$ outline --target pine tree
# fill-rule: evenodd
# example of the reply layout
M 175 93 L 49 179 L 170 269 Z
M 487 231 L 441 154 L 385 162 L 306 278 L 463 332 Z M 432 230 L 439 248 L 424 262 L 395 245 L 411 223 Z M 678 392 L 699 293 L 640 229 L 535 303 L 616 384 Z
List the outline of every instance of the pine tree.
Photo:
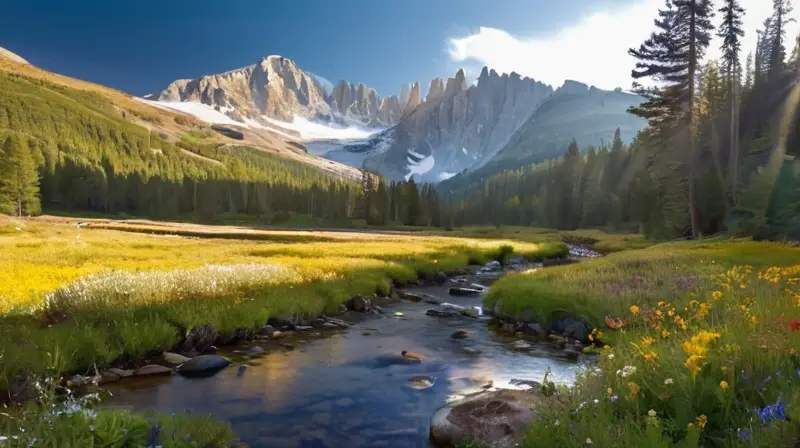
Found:
M 738 139 L 739 129 L 738 111 L 740 100 L 739 90 L 740 86 L 740 72 L 739 53 L 741 49 L 740 39 L 745 35 L 742 26 L 742 18 L 744 11 L 737 0 L 725 0 L 723 7 L 719 10 L 723 18 L 718 35 L 723 41 L 721 48 L 723 53 L 722 61 L 728 87 L 730 118 L 728 123 L 729 133 L 729 188 L 733 203 L 737 202 L 738 183 L 739 145 Z
M 690 226 L 692 236 L 696 238 L 700 236 L 699 220 L 695 184 L 695 165 L 696 161 L 695 140 L 696 124 L 694 115 L 695 83 L 699 63 L 709 45 L 713 26 L 710 20 L 713 13 L 710 0 L 667 0 L 665 9 L 659 11 L 659 18 L 654 22 L 658 29 L 637 49 L 629 49 L 629 53 L 638 60 L 632 74 L 634 79 L 649 77 L 661 82 L 664 86 L 638 90 L 648 101 L 636 108 L 632 108 L 631 112 L 648 120 L 663 141 L 671 140 L 678 147 L 685 146 L 688 150 L 677 158 L 682 164 L 688 186 Z M 665 154 L 669 160 L 673 158 Z
M 763 36 L 767 41 L 767 47 L 770 55 L 766 59 L 769 65 L 768 78 L 772 79 L 780 74 L 785 67 L 786 55 L 786 47 L 785 42 L 787 25 L 792 21 L 791 14 L 793 10 L 790 0 L 773 0 L 773 14 L 771 18 L 771 26 L 767 34 Z
M 749 92 L 753 87 L 754 80 L 753 54 L 754 53 L 750 52 L 747 57 L 744 69 L 745 77 L 744 86 L 744 90 Z
M 10 203 L 15 216 L 21 216 L 39 213 L 40 209 L 39 194 L 39 177 L 35 161 L 28 146 L 27 140 L 16 134 L 12 134 L 6 140 L 0 155 L 0 197 L 4 197 L 6 202 Z
M 405 185 L 406 194 L 405 200 L 406 198 L 405 223 L 407 225 L 417 225 L 420 218 L 421 210 L 419 192 L 418 188 L 412 176 Z

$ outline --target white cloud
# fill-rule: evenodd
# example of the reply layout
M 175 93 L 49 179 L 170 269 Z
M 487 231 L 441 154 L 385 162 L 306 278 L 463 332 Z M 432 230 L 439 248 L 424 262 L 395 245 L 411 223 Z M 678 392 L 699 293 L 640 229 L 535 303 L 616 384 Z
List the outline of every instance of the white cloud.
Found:
M 463 64 L 480 63 L 502 73 L 515 71 L 556 87 L 561 85 L 565 79 L 572 79 L 607 89 L 630 86 L 632 80 L 630 74 L 635 62 L 627 53 L 628 48 L 637 46 L 647 38 L 654 29 L 653 21 L 657 16 L 657 9 L 664 7 L 664 0 L 638 0 L 631 4 L 607 10 L 590 13 L 583 17 L 577 25 L 565 28 L 547 36 L 527 37 L 514 36 L 497 28 L 481 27 L 475 34 L 449 39 L 449 54 L 452 62 Z M 755 48 L 756 31 L 772 11 L 772 2 L 767 0 L 740 0 L 747 13 L 744 19 L 745 39 L 743 45 L 742 64 L 748 52 Z M 708 52 L 708 57 L 719 58 L 719 40 L 715 37 Z M 792 23 L 787 34 L 787 41 L 794 42 L 798 28 L 797 23 Z M 800 7 L 793 13 L 800 23 Z M 717 25 L 721 19 L 718 13 L 713 22 Z M 715 1 L 715 8 L 719 8 L 721 1 Z M 789 44 L 789 52 L 794 45 Z

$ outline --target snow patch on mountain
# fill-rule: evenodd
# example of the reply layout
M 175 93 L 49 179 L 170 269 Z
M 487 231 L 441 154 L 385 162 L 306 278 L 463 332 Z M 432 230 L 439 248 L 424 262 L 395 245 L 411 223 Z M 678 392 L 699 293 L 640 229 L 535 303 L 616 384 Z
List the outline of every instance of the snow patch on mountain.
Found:
M 367 138 L 381 131 L 381 129 L 366 129 L 356 126 L 340 127 L 330 126 L 309 120 L 306 118 L 295 115 L 292 122 L 285 122 L 262 116 L 261 118 L 268 123 L 298 132 L 301 136 L 301 139 L 306 141 L 321 140 L 358 140 Z
M 223 124 L 249 127 L 244 123 L 238 122 L 221 112 L 208 105 L 195 102 L 170 102 L 154 101 L 141 98 L 135 98 L 139 101 L 162 109 L 168 109 L 185 113 L 193 116 L 205 122 L 212 124 Z
M 416 161 L 410 157 L 407 158 L 408 164 L 406 167 L 408 169 L 408 173 L 405 176 L 405 180 L 408 181 L 412 176 L 417 175 L 421 176 L 427 173 L 433 169 L 435 165 L 435 160 L 432 154 L 431 156 L 424 157 L 420 160 Z

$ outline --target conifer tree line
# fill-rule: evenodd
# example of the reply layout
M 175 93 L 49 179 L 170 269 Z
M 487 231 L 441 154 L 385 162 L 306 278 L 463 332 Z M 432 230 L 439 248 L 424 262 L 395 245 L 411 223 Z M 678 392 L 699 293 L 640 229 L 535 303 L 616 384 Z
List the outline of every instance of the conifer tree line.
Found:
M 564 228 L 599 227 L 641 231 L 652 238 L 698 237 L 724 232 L 766 238 L 800 238 L 800 137 L 798 122 L 800 51 L 798 40 L 785 34 L 792 10 L 791 0 L 773 0 L 773 12 L 763 23 L 754 54 L 741 55 L 743 9 L 738 0 L 718 0 L 716 6 L 709 0 L 667 0 L 656 18 L 654 33 L 638 47 L 628 51 L 638 61 L 632 75 L 636 92 L 645 98 L 643 104 L 628 111 L 648 120 L 648 126 L 628 145 L 623 145 L 617 132 L 613 142 L 579 153 L 577 142 L 573 142 L 563 157 L 490 176 L 459 190 L 443 193 L 453 199 L 457 224 L 472 223 L 516 224 Z M 721 60 L 704 58 L 714 34 L 721 38 Z
M 259 216 L 279 224 L 295 213 L 337 222 L 353 219 L 365 219 L 371 223 L 403 222 L 437 226 L 438 220 L 431 219 L 426 196 L 434 191 L 428 184 L 419 187 L 412 182 L 382 183 L 373 193 L 355 181 L 300 162 L 247 147 L 216 144 L 208 140 L 206 135 L 193 131 L 175 143 L 122 118 L 105 99 L 94 93 L 78 91 L 44 81 L 0 72 L 0 212 L 21 216 L 53 211 L 118 213 L 163 218 L 191 217 L 208 220 L 227 214 Z M 364 209 L 365 193 L 370 199 L 370 206 Z M 375 195 L 388 198 L 383 206 Z
M 452 221 L 440 202 L 438 193 L 433 185 L 426 183 L 418 185 L 412 177 L 405 181 L 386 181 L 377 174 L 362 167 L 361 192 L 357 208 L 357 216 L 371 225 L 384 225 L 392 223 L 396 223 L 414 226 L 452 227 Z

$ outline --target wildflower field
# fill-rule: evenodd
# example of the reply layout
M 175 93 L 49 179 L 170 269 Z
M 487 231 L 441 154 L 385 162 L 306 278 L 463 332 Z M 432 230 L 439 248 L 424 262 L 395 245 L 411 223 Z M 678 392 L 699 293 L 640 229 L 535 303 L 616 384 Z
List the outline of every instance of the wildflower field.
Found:
M 550 398 L 558 402 L 541 412 L 526 437 L 525 446 L 689 447 L 698 446 L 796 446 L 800 432 L 800 360 L 796 357 L 800 341 L 800 247 L 747 241 L 715 241 L 661 244 L 637 251 L 628 251 L 574 265 L 506 277 L 495 284 L 485 301 L 512 313 L 532 306 L 540 316 L 560 308 L 590 317 L 596 328 L 591 337 L 599 354 L 598 363 L 581 376 L 574 388 L 564 390 Z M 616 331 L 603 322 L 608 315 L 613 327 L 622 326 Z
M 256 231 L 249 229 L 226 230 L 222 238 L 218 227 L 191 226 L 192 237 L 180 237 L 173 233 L 188 230 L 182 227 L 139 225 L 112 230 L 107 228 L 77 228 L 72 221 L 31 220 L 13 221 L 6 217 L 0 237 L 0 375 L 0 389 L 7 389 L 10 379 L 23 372 L 60 374 L 108 364 L 122 354 L 137 357 L 174 346 L 183 332 L 203 324 L 212 324 L 222 333 L 261 327 L 270 316 L 311 316 L 338 309 L 340 304 L 357 294 L 389 293 L 388 280 L 406 282 L 464 267 L 469 263 L 485 262 L 500 255 L 501 248 L 512 244 L 516 253 L 535 259 L 565 255 L 566 247 L 559 243 L 535 243 L 401 234 Z M 150 231 L 157 227 L 162 230 L 155 234 Z

